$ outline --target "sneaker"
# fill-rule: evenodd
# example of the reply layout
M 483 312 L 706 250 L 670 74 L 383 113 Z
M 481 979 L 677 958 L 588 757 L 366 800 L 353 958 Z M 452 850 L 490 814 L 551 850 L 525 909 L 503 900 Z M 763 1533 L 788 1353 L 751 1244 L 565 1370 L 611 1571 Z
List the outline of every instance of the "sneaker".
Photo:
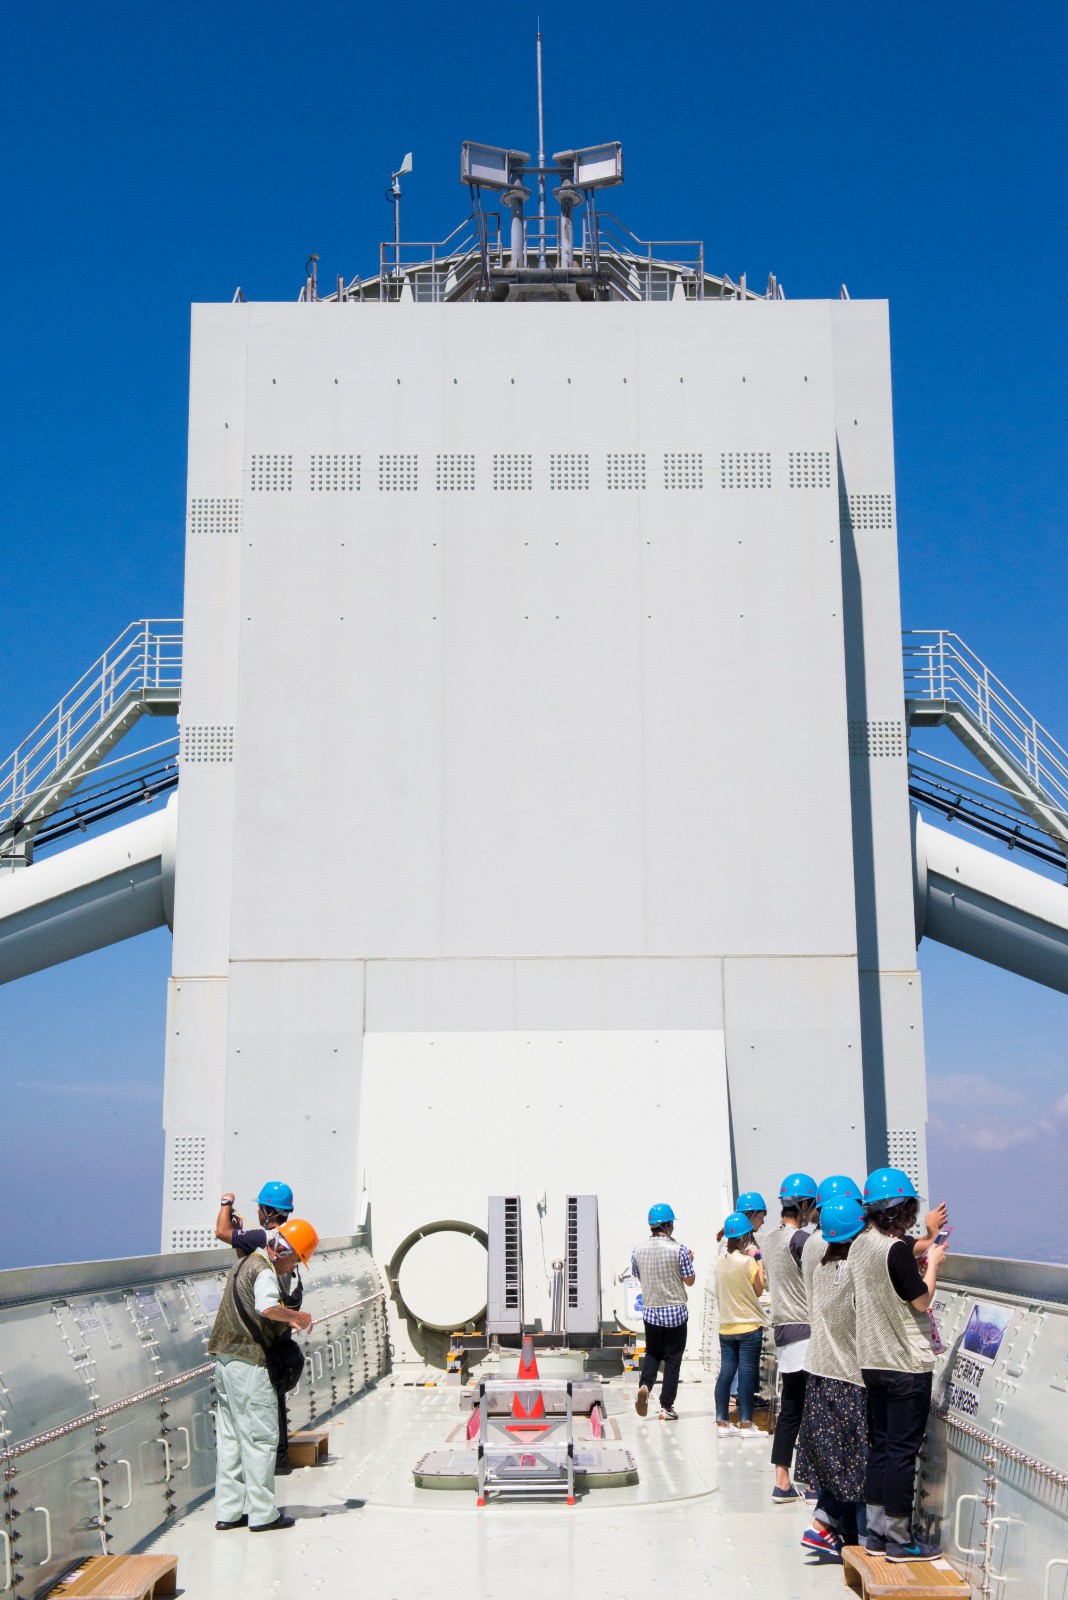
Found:
M 250 1532 L 277 1531 L 295 1526 L 295 1519 L 280 1512 L 278 1516 L 270 1523 L 250 1527 Z
M 649 1389 L 643 1385 L 638 1390 L 635 1405 L 636 1414 L 640 1417 L 646 1417 L 648 1409 Z
M 767 1435 L 761 1430 L 754 1425 L 738 1424 L 735 1430 L 741 1437 L 751 1440 L 767 1440 Z
M 678 1421 L 678 1415 L 673 1407 L 662 1407 L 659 1413 L 659 1420 Z
M 718 1436 L 725 1437 L 736 1436 L 742 1431 L 732 1423 L 728 1422 L 717 1422 L 716 1426 Z
M 819 1491 L 807 1485 L 804 1490 L 804 1500 L 811 1502 L 816 1502 L 819 1498 Z
M 216 1521 L 215 1526 L 216 1531 L 228 1531 L 236 1529 L 243 1528 L 248 1526 L 248 1519 L 247 1514 L 234 1521 Z
M 887 1541 L 885 1536 L 872 1532 L 866 1534 L 864 1547 L 867 1553 L 877 1555 L 885 1555 L 887 1548 Z
M 796 1489 L 792 1485 L 786 1490 L 775 1486 L 772 1491 L 772 1497 L 773 1503 L 780 1505 L 797 1503 L 801 1498 Z
M 914 1537 L 908 1544 L 900 1544 L 890 1540 L 886 1542 L 886 1560 L 893 1563 L 924 1562 L 935 1560 L 942 1556 L 941 1546 L 936 1543 L 927 1543 Z
M 831 1529 L 814 1524 L 806 1529 L 801 1538 L 801 1542 L 804 1547 L 834 1556 L 839 1556 L 844 1542 L 841 1537 Z

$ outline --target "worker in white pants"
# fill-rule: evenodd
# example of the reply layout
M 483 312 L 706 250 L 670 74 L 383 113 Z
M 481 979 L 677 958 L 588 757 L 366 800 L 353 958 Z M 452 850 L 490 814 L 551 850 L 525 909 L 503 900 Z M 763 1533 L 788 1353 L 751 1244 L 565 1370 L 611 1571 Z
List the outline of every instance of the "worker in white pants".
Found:
M 251 1533 L 293 1527 L 294 1519 L 277 1510 L 275 1503 L 275 1458 L 279 1437 L 277 1396 L 268 1370 L 267 1351 L 292 1328 L 307 1331 L 313 1323 L 309 1314 L 282 1305 L 278 1276 L 294 1270 L 299 1262 L 307 1263 L 319 1240 L 314 1228 L 302 1219 L 289 1219 L 265 1247 L 237 1264 L 229 1274 L 207 1349 L 216 1357 L 217 1425 L 216 1530 L 225 1531 L 248 1527 Z

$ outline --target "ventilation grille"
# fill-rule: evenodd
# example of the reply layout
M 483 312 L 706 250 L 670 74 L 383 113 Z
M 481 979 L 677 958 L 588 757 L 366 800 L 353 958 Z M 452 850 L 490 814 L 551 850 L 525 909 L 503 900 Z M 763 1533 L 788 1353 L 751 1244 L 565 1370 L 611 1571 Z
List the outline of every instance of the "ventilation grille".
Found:
M 646 469 L 644 452 L 612 453 L 607 455 L 607 487 L 611 490 L 644 490 L 646 486 Z
M 854 529 L 863 530 L 891 530 L 893 526 L 893 511 L 892 494 L 849 494 L 844 509 Z
M 212 1229 L 205 1227 L 173 1227 L 170 1232 L 170 1250 L 175 1253 L 204 1250 L 221 1246 Z
M 418 455 L 413 453 L 402 453 L 398 454 L 379 454 L 379 491 L 414 491 L 418 489 Z
M 920 1156 L 919 1135 L 915 1129 L 905 1128 L 889 1128 L 887 1134 L 888 1164 L 905 1172 L 912 1181 L 916 1188 L 920 1189 Z
M 504 1275 L 504 1309 L 518 1311 L 521 1303 L 521 1278 L 522 1270 L 520 1228 L 520 1211 L 519 1198 L 515 1196 L 505 1196 L 504 1201 L 503 1235 Z
M 831 466 L 831 455 L 829 451 L 791 451 L 788 456 L 789 484 L 790 489 L 827 489 L 832 487 Z
M 357 491 L 360 487 L 360 456 L 352 454 L 313 454 L 310 458 L 310 471 L 309 486 L 312 491 Z
M 849 752 L 852 756 L 875 758 L 880 757 L 890 757 L 903 758 L 906 754 L 906 735 L 903 721 L 894 719 L 864 721 L 851 719 L 848 726 Z
M 206 1137 L 201 1135 L 180 1135 L 174 1137 L 172 1147 L 172 1200 L 202 1202 L 204 1198 L 204 1187 L 206 1152 Z
M 568 1196 L 566 1202 L 566 1237 L 567 1303 L 570 1310 L 577 1310 L 579 1303 L 579 1233 L 578 1196 Z
M 589 459 L 587 454 L 575 453 L 550 453 L 550 489 L 555 490 L 589 490 Z
M 493 490 L 514 491 L 533 489 L 532 455 L 525 453 L 494 453 L 493 458 Z
M 703 452 L 666 452 L 664 456 L 664 486 L 666 490 L 703 490 Z
M 195 498 L 190 501 L 189 526 L 191 534 L 198 535 L 223 536 L 240 533 L 242 516 L 242 497 L 225 497 L 221 498 Z
M 249 489 L 254 492 L 281 491 L 292 491 L 292 454 L 255 454 L 250 457 L 249 478 Z
M 190 724 L 181 729 L 181 758 L 186 762 L 220 763 L 232 762 L 234 753 L 234 725 L 204 725 Z
M 436 460 L 436 486 L 439 491 L 460 491 L 475 490 L 475 458 L 474 454 L 454 453 L 438 453 Z
M 721 486 L 725 489 L 767 489 L 771 487 L 771 453 L 759 451 L 721 451 Z

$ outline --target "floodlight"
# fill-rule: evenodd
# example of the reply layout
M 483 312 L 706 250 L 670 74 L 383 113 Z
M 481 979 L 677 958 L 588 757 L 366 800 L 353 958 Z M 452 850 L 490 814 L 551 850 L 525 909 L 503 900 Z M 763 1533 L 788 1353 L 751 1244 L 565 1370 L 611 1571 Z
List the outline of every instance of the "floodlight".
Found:
M 529 153 L 477 144 L 470 141 L 463 141 L 461 155 L 461 181 L 469 185 L 501 190 L 511 187 L 514 179 L 530 159 Z
M 590 189 L 623 183 L 623 170 L 622 147 L 618 141 L 603 145 L 553 154 L 553 161 L 563 169 L 570 168 L 572 181 L 577 188 Z

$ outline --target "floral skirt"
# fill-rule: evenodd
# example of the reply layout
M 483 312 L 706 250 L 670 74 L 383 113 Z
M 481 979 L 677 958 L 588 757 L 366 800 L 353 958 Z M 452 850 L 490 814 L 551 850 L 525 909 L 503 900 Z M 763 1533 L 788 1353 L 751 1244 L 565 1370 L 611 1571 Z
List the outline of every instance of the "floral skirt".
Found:
M 803 1417 L 796 1447 L 795 1475 L 803 1482 L 827 1491 L 842 1501 L 860 1502 L 864 1500 L 868 1453 L 867 1395 L 865 1388 L 810 1373 L 807 1378 Z

